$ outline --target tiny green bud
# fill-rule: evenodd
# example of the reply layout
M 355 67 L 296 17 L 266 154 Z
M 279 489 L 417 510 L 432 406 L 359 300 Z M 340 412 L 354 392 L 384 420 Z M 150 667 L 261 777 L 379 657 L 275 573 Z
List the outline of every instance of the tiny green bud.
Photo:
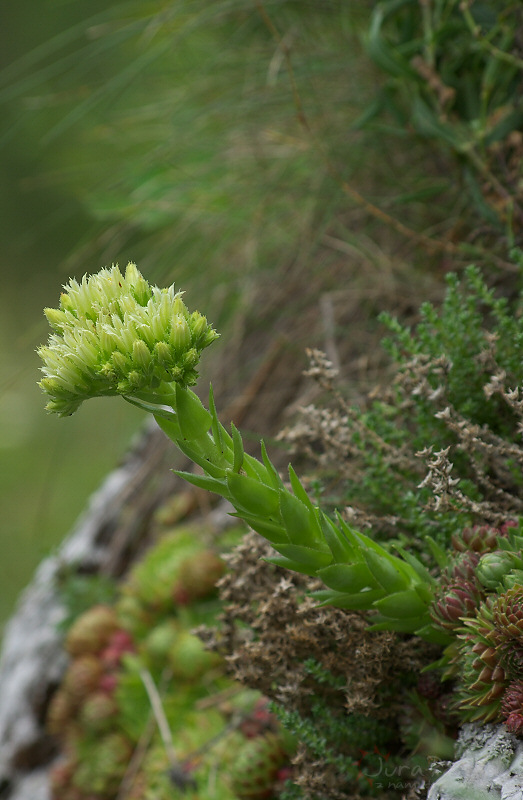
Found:
M 199 360 L 199 356 L 197 351 L 195 348 L 191 348 L 183 355 L 182 362 L 185 367 L 190 369 L 196 366 Z
M 114 351 L 111 357 L 111 361 L 117 373 L 124 375 L 128 372 L 128 362 L 124 355 L 118 351 Z
M 151 288 L 148 283 L 141 274 L 134 263 L 129 262 L 126 268 L 125 279 L 126 283 L 129 288 L 132 295 L 141 306 L 145 306 L 151 297 Z
M 187 385 L 193 385 L 196 381 L 196 372 L 194 375 L 194 380 L 192 380 L 192 375 L 189 374 L 180 367 L 178 366 L 173 366 L 169 371 L 169 377 L 170 381 L 178 382 L 183 383 Z
M 61 333 L 63 329 L 68 322 L 67 313 L 63 310 L 51 308 L 45 308 L 44 313 L 48 321 L 52 328 Z
M 173 365 L 173 354 L 171 349 L 168 344 L 162 341 L 157 341 L 154 347 L 154 350 L 158 363 L 162 366 L 168 369 Z
M 163 340 L 166 336 L 167 327 L 164 324 L 162 320 L 160 315 L 155 315 L 152 319 L 150 325 L 153 335 L 156 340 Z
M 141 373 L 133 369 L 128 375 L 128 379 L 129 385 L 132 389 L 139 389 L 144 387 L 145 381 L 145 376 Z
M 199 347 L 204 348 L 208 346 L 218 338 L 220 334 L 218 334 L 213 328 L 208 328 L 201 341 L 201 343 L 199 343 Z
M 112 317 L 113 328 L 116 334 L 116 342 L 117 346 L 122 353 L 132 353 L 133 345 L 137 337 L 136 333 L 131 325 L 126 325 L 124 321 L 120 320 L 117 315 L 113 314 Z
M 161 296 L 154 319 L 158 320 L 161 326 L 162 332 L 162 338 L 167 339 L 167 335 L 173 314 L 173 307 L 174 299 L 168 292 L 164 292 Z
M 138 368 L 142 368 L 144 370 L 148 370 L 151 364 L 152 356 L 146 344 L 142 339 L 138 339 L 133 344 L 133 361 Z
M 184 370 L 180 370 L 180 372 L 183 376 L 183 382 L 181 379 L 180 382 L 187 386 L 191 386 L 195 385 L 197 381 L 198 375 L 197 371 L 193 369 L 186 369 Z M 172 375 L 174 376 L 175 370 L 172 370 Z M 174 377 L 172 377 L 171 380 L 178 380 Z
M 191 344 L 191 334 L 189 326 L 185 317 L 181 314 L 177 314 L 172 321 L 169 340 L 171 345 L 179 351 L 182 351 Z
M 177 315 L 180 314 L 185 317 L 188 315 L 188 310 L 182 300 L 182 296 L 183 292 L 178 292 L 173 299 L 172 312 L 173 315 Z
M 201 339 L 204 337 L 207 332 L 208 326 L 205 316 L 196 311 L 191 314 L 189 321 L 190 329 L 191 327 L 192 337 L 194 344 L 199 344 Z

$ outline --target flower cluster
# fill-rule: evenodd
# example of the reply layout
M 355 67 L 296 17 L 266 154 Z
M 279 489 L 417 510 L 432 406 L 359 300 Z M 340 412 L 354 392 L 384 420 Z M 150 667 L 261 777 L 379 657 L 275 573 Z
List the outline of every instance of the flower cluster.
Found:
M 123 276 L 118 266 L 102 270 L 95 275 L 83 277 L 81 284 L 73 279 L 65 286 L 58 309 L 48 308 L 44 312 L 54 332 L 46 345 L 39 348 L 38 352 L 44 363 L 42 370 L 45 376 L 39 384 L 49 397 L 47 409 L 62 416 L 70 415 L 89 397 L 108 395 L 146 393 L 161 394 L 161 384 L 176 382 L 185 387 L 195 384 L 197 375 L 196 369 L 202 350 L 213 342 L 218 335 L 199 312 L 190 313 L 173 286 L 163 289 L 149 285 L 134 264 L 129 263 Z

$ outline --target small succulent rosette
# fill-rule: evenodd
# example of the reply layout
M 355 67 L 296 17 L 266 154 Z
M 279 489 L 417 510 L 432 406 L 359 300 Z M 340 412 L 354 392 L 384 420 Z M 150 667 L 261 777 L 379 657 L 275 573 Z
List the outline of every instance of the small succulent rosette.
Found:
M 198 311 L 190 313 L 182 300 L 182 292 L 175 292 L 174 285 L 164 289 L 149 285 L 134 263 L 129 263 L 123 276 L 117 265 L 91 276 L 84 276 L 81 282 L 71 279 L 61 295 L 59 309 L 47 308 L 44 312 L 53 330 L 47 345 L 39 348 L 38 352 L 44 363 L 42 369 L 44 377 L 39 384 L 49 398 L 46 409 L 62 416 L 70 415 L 89 397 L 114 395 L 151 397 L 159 402 L 173 381 L 185 387 L 195 384 L 197 376 L 196 368 L 203 350 L 219 336 Z

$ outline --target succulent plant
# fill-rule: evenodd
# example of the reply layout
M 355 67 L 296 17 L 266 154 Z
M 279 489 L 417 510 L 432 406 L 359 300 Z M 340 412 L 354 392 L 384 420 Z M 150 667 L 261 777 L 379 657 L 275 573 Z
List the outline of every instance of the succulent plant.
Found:
M 110 670 L 116 669 L 120 664 L 124 654 L 135 650 L 134 642 L 128 631 L 121 629 L 117 629 L 111 635 L 106 646 L 99 654 L 101 660 L 105 669 Z
M 279 554 L 272 559 L 277 565 L 320 578 L 327 587 L 316 595 L 320 602 L 356 610 L 373 610 L 373 628 L 415 633 L 426 639 L 444 644 L 450 640 L 448 634 L 433 624 L 429 613 L 436 579 L 414 555 L 398 547 L 399 556 L 347 524 L 341 517 L 334 521 L 313 504 L 291 466 L 289 473 L 291 490 L 287 489 L 262 444 L 262 461 L 245 453 L 240 433 L 232 424 L 230 434 L 219 421 L 211 388 L 208 410 L 187 386 L 194 382 L 196 364 L 202 351 L 217 335 L 198 312 L 189 314 L 173 287 L 163 290 L 149 286 L 134 264 L 128 266 L 124 278 L 116 266 L 83 280 L 81 286 L 72 280 L 62 295 L 59 309 L 46 309 L 46 315 L 54 331 L 47 346 L 40 349 L 46 376 L 40 384 L 50 398 L 48 409 L 62 415 L 74 412 L 85 398 L 102 394 L 122 394 L 126 400 L 152 413 L 163 430 L 185 455 L 203 469 L 203 475 L 180 471 L 176 472 L 191 484 L 226 497 L 233 505 L 237 515 L 272 544 Z M 144 586 L 153 598 L 161 582 L 157 577 Z
M 75 658 L 70 664 L 65 675 L 63 686 L 64 690 L 73 703 L 79 704 L 93 691 L 98 688 L 99 682 L 103 673 L 103 667 L 99 659 L 95 655 L 87 654 Z
M 127 737 L 120 733 L 109 733 L 96 741 L 89 751 L 89 759 L 83 758 L 72 776 L 72 783 L 76 788 L 89 795 L 111 795 L 116 792 L 126 771 L 133 750 L 132 744 Z
M 175 619 L 167 619 L 153 627 L 144 640 L 143 644 L 143 648 L 149 659 L 154 663 L 158 662 L 165 663 L 168 657 L 170 649 L 174 644 L 180 632 L 180 625 Z
M 231 789 L 240 800 L 262 800 L 271 797 L 278 772 L 285 762 L 286 755 L 279 738 L 275 734 L 270 733 L 247 740 L 238 753 L 231 777 Z
M 75 705 L 68 693 L 62 687 L 52 696 L 46 715 L 46 728 L 49 733 L 55 736 L 61 737 L 64 733 L 66 725 L 73 717 L 75 710 Z
M 519 679 L 510 683 L 505 692 L 502 698 L 501 705 L 501 714 L 509 731 L 517 735 L 523 734 L 523 680 Z
M 458 582 L 443 587 L 441 592 L 435 599 L 430 609 L 433 622 L 445 630 L 452 631 L 460 627 L 463 619 L 472 616 L 478 607 L 483 597 L 476 584 L 469 581 Z
M 476 576 L 485 589 L 491 591 L 496 591 L 498 587 L 503 585 L 504 579 L 511 570 L 521 568 L 523 562 L 518 554 L 502 550 L 497 550 L 483 554 L 476 568 Z
M 462 552 L 466 552 L 470 551 L 478 553 L 483 553 L 490 552 L 497 548 L 498 537 L 503 534 L 500 529 L 485 525 L 477 525 L 470 527 L 466 527 L 458 534 L 452 535 L 452 544 L 455 550 Z
M 515 586 L 503 593 L 496 596 L 492 603 L 491 609 L 493 622 L 495 627 L 495 639 L 499 659 L 507 672 L 514 678 L 521 676 L 523 669 L 523 586 Z
M 250 739 L 264 734 L 271 730 L 275 730 L 277 726 L 277 719 L 273 713 L 269 710 L 267 700 L 261 697 L 256 703 L 252 710 L 241 722 L 239 729 L 246 739 Z
M 443 692 L 443 688 L 441 680 L 441 676 L 439 672 L 429 671 L 423 673 L 419 678 L 416 687 L 417 692 L 423 697 L 430 700 L 433 700 L 440 696 Z
M 79 721 L 84 729 L 90 733 L 100 733 L 109 729 L 118 713 L 118 705 L 114 698 L 110 696 L 105 692 L 99 690 L 93 693 L 86 699 L 81 708 L 79 716 Z
M 440 586 L 444 586 L 465 581 L 477 584 L 479 589 L 481 588 L 476 575 L 476 568 L 480 560 L 480 554 L 474 551 L 455 552 L 449 559 L 449 562 L 439 578 L 438 582 Z
M 70 794 L 72 778 L 74 774 L 77 765 L 72 759 L 62 758 L 59 761 L 55 762 L 49 771 L 49 786 L 52 797 L 58 798 L 62 798 L 66 797 Z
M 68 631 L 65 642 L 66 651 L 73 657 L 81 655 L 96 654 L 106 646 L 111 636 L 119 627 L 118 617 L 112 607 L 104 605 L 95 605 L 79 617 Z
M 183 560 L 180 566 L 179 574 L 172 591 L 173 598 L 178 605 L 185 605 L 205 597 L 215 590 L 216 583 L 223 574 L 225 569 L 225 564 L 215 553 L 209 550 L 205 550 Z
M 172 613 L 174 609 L 174 594 L 177 586 L 183 579 L 183 574 L 188 564 L 202 556 L 206 561 L 206 550 L 201 541 L 200 531 L 190 525 L 178 528 L 173 532 L 165 534 L 155 547 L 150 550 L 141 561 L 134 566 L 126 583 L 124 593 L 125 603 L 138 622 L 145 621 L 146 627 L 150 628 L 150 622 L 145 619 L 144 614 L 149 608 L 156 615 L 162 612 Z M 209 566 L 214 577 L 216 573 L 215 556 Z M 217 578 L 213 577 L 213 586 Z
M 470 721 L 489 722 L 499 720 L 501 713 L 501 698 L 507 688 L 509 681 L 506 672 L 501 663 L 496 628 L 494 624 L 490 598 L 480 606 L 475 618 L 464 619 L 464 632 L 458 635 L 459 644 L 455 652 L 454 659 L 458 666 L 459 682 L 456 691 L 456 705 L 463 720 Z
M 523 586 L 515 586 L 502 594 L 498 595 L 492 604 L 491 608 L 492 618 L 501 641 L 505 638 L 508 642 L 511 640 L 515 642 L 523 641 Z
M 168 659 L 174 677 L 179 680 L 192 682 L 200 679 L 204 673 L 221 664 L 222 660 L 220 656 L 205 649 L 200 639 L 186 630 L 181 630 L 175 639 L 169 650 Z

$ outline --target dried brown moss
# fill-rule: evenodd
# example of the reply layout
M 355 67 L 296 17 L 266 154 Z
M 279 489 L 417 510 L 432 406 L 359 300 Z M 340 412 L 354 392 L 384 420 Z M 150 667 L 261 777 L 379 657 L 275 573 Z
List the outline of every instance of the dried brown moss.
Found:
M 335 715 L 353 713 L 375 717 L 394 730 L 409 674 L 416 674 L 434 655 L 429 646 L 415 638 L 403 639 L 391 632 L 368 632 L 368 619 L 357 613 L 331 607 L 319 607 L 308 594 L 322 584 L 306 576 L 288 572 L 262 560 L 275 553 L 257 534 L 249 533 L 238 547 L 227 557 L 229 572 L 218 584 L 224 607 L 216 629 L 199 631 L 207 644 L 224 655 L 234 678 L 274 700 L 285 709 L 307 717 L 318 698 Z M 315 757 L 302 744 L 295 757 L 296 775 L 294 779 L 308 797 L 353 798 L 358 796 L 331 763 Z M 311 659 L 333 676 L 341 688 L 316 680 L 306 664 Z

